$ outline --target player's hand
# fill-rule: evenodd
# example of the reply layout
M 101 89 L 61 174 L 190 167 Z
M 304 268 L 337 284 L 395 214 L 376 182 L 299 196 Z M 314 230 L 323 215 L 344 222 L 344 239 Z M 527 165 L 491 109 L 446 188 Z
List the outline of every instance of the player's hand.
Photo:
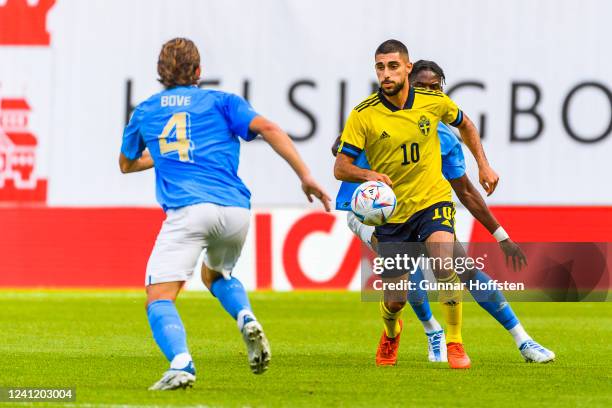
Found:
M 374 171 L 370 171 L 367 173 L 366 180 L 369 181 L 378 181 L 382 182 L 386 184 L 390 187 L 392 187 L 392 182 L 388 175 L 382 173 L 378 173 Z
M 324 207 L 326 212 L 330 212 L 331 210 L 330 203 L 331 199 L 329 195 L 324 191 L 314 179 L 310 174 L 302 178 L 302 188 L 309 202 L 313 203 L 313 195 L 320 200 Z
M 527 259 L 525 255 L 519 246 L 509 238 L 499 243 L 500 247 L 504 253 L 506 257 L 506 265 L 509 266 L 509 258 L 512 258 L 513 269 L 515 272 L 521 270 L 523 266 L 527 266 Z
M 489 165 L 486 166 L 479 169 L 479 180 L 481 185 L 487 193 L 488 197 L 494 192 L 499 181 L 499 176 Z

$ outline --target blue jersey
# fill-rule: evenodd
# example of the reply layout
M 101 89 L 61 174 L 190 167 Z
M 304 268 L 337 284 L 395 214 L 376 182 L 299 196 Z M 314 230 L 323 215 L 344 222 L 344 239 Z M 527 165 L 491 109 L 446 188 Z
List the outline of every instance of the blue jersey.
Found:
M 212 203 L 224 206 L 250 207 L 250 192 L 237 174 L 239 161 L 240 145 L 239 137 L 249 142 L 257 136 L 249 130 L 250 123 L 257 114 L 244 99 L 235 95 L 219 91 L 199 89 L 195 86 L 181 86 L 166 90 L 152 96 L 137 106 L 124 132 L 121 151 L 130 160 L 140 157 L 144 149 L 148 148 L 155 164 L 156 184 L 156 198 L 164 210 L 200 203 Z
M 438 124 L 438 135 L 440 140 L 440 144 L 442 159 L 442 173 L 447 180 L 450 180 L 462 177 L 466 173 L 465 161 L 461 145 L 459 140 L 448 126 L 441 122 Z
M 441 121 L 438 126 L 438 135 L 440 140 L 440 144 L 442 159 L 442 172 L 447 181 L 461 177 L 465 174 L 465 162 L 461 146 L 459 141 L 452 131 L 444 124 Z M 346 211 L 350 210 L 350 201 L 355 190 L 361 183 L 342 182 L 336 198 L 336 209 Z M 364 152 L 361 152 L 352 163 L 359 167 L 369 169 L 370 167 Z

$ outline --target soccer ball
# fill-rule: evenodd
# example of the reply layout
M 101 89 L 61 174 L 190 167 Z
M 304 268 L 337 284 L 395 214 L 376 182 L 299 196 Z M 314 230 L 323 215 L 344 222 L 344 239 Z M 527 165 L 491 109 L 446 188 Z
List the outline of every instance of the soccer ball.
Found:
M 351 209 L 360 222 L 366 225 L 373 226 L 379 226 L 385 224 L 392 215 L 396 206 L 396 197 L 391 187 L 382 182 L 376 181 L 368 181 L 361 184 L 354 192 L 351 201 Z

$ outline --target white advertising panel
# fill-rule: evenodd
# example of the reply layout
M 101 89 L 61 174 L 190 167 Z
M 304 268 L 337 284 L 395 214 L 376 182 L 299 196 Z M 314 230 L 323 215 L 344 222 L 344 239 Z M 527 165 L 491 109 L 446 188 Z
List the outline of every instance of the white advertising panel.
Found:
M 203 86 L 227 90 L 247 97 L 257 111 L 279 123 L 295 138 L 299 149 L 315 175 L 333 195 L 339 184 L 333 179 L 330 146 L 349 110 L 370 93 L 374 82 L 373 53 L 379 43 L 391 37 L 406 42 L 413 60 L 426 59 L 436 60 L 447 73 L 446 89 L 481 129 L 488 158 L 502 178 L 498 190 L 490 199 L 495 204 L 612 204 L 612 189 L 606 181 L 612 148 L 612 85 L 609 74 L 612 56 L 604 40 L 612 35 L 609 20 L 612 3 L 597 1 L 516 1 L 508 2 L 435 0 L 426 3 L 353 1 L 152 1 L 4 0 L 0 2 L 0 93 L 2 112 L 12 115 L 18 103 L 26 102 L 27 126 L 17 129 L 2 121 L 0 155 L 13 157 L 22 167 L 9 170 L 0 165 L 1 179 L 15 179 L 19 172 L 46 182 L 44 193 L 37 183 L 9 185 L 32 192 L 0 191 L 0 200 L 43 201 L 52 206 L 94 206 L 155 205 L 153 173 L 122 176 L 116 166 L 122 131 L 131 108 L 161 88 L 156 81 L 156 62 L 161 43 L 175 36 L 186 36 L 194 40 L 202 52 Z M 305 200 L 289 167 L 261 140 L 243 146 L 240 174 L 253 192 L 254 205 L 304 205 Z M 470 176 L 477 177 L 474 161 L 468 159 Z M 12 136 L 14 132 L 28 133 L 36 139 Z M 26 146 L 21 154 L 14 153 L 18 146 Z

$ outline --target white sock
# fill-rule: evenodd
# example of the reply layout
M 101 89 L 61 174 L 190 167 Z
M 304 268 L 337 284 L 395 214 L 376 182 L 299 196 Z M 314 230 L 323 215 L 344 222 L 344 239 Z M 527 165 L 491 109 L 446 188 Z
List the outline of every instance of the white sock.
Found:
M 363 243 L 373 250 L 372 246 L 371 241 L 372 236 L 375 230 L 375 227 L 366 225 L 360 222 L 357 218 L 350 210 L 347 214 L 347 223 L 349 228 L 354 234 L 358 236 Z
M 192 358 L 189 353 L 181 353 L 177 355 L 173 358 L 173 359 L 170 366 L 171 369 L 182 369 L 186 367 L 192 360 Z
M 437 321 L 433 315 L 432 316 L 428 321 L 421 321 L 422 325 L 423 323 L 424 330 L 426 334 L 429 333 L 436 332 L 442 330 L 442 328 L 438 321 Z
M 251 321 L 252 320 L 257 320 L 253 313 L 249 310 L 247 309 L 243 309 L 238 313 L 237 318 L 237 324 L 240 331 L 242 331 L 243 327 L 245 323 L 245 317 L 249 317 Z
M 520 323 L 517 324 L 517 325 L 510 329 L 509 328 L 509 332 L 512 336 L 518 348 L 519 347 L 526 341 L 531 340 L 531 338 Z

